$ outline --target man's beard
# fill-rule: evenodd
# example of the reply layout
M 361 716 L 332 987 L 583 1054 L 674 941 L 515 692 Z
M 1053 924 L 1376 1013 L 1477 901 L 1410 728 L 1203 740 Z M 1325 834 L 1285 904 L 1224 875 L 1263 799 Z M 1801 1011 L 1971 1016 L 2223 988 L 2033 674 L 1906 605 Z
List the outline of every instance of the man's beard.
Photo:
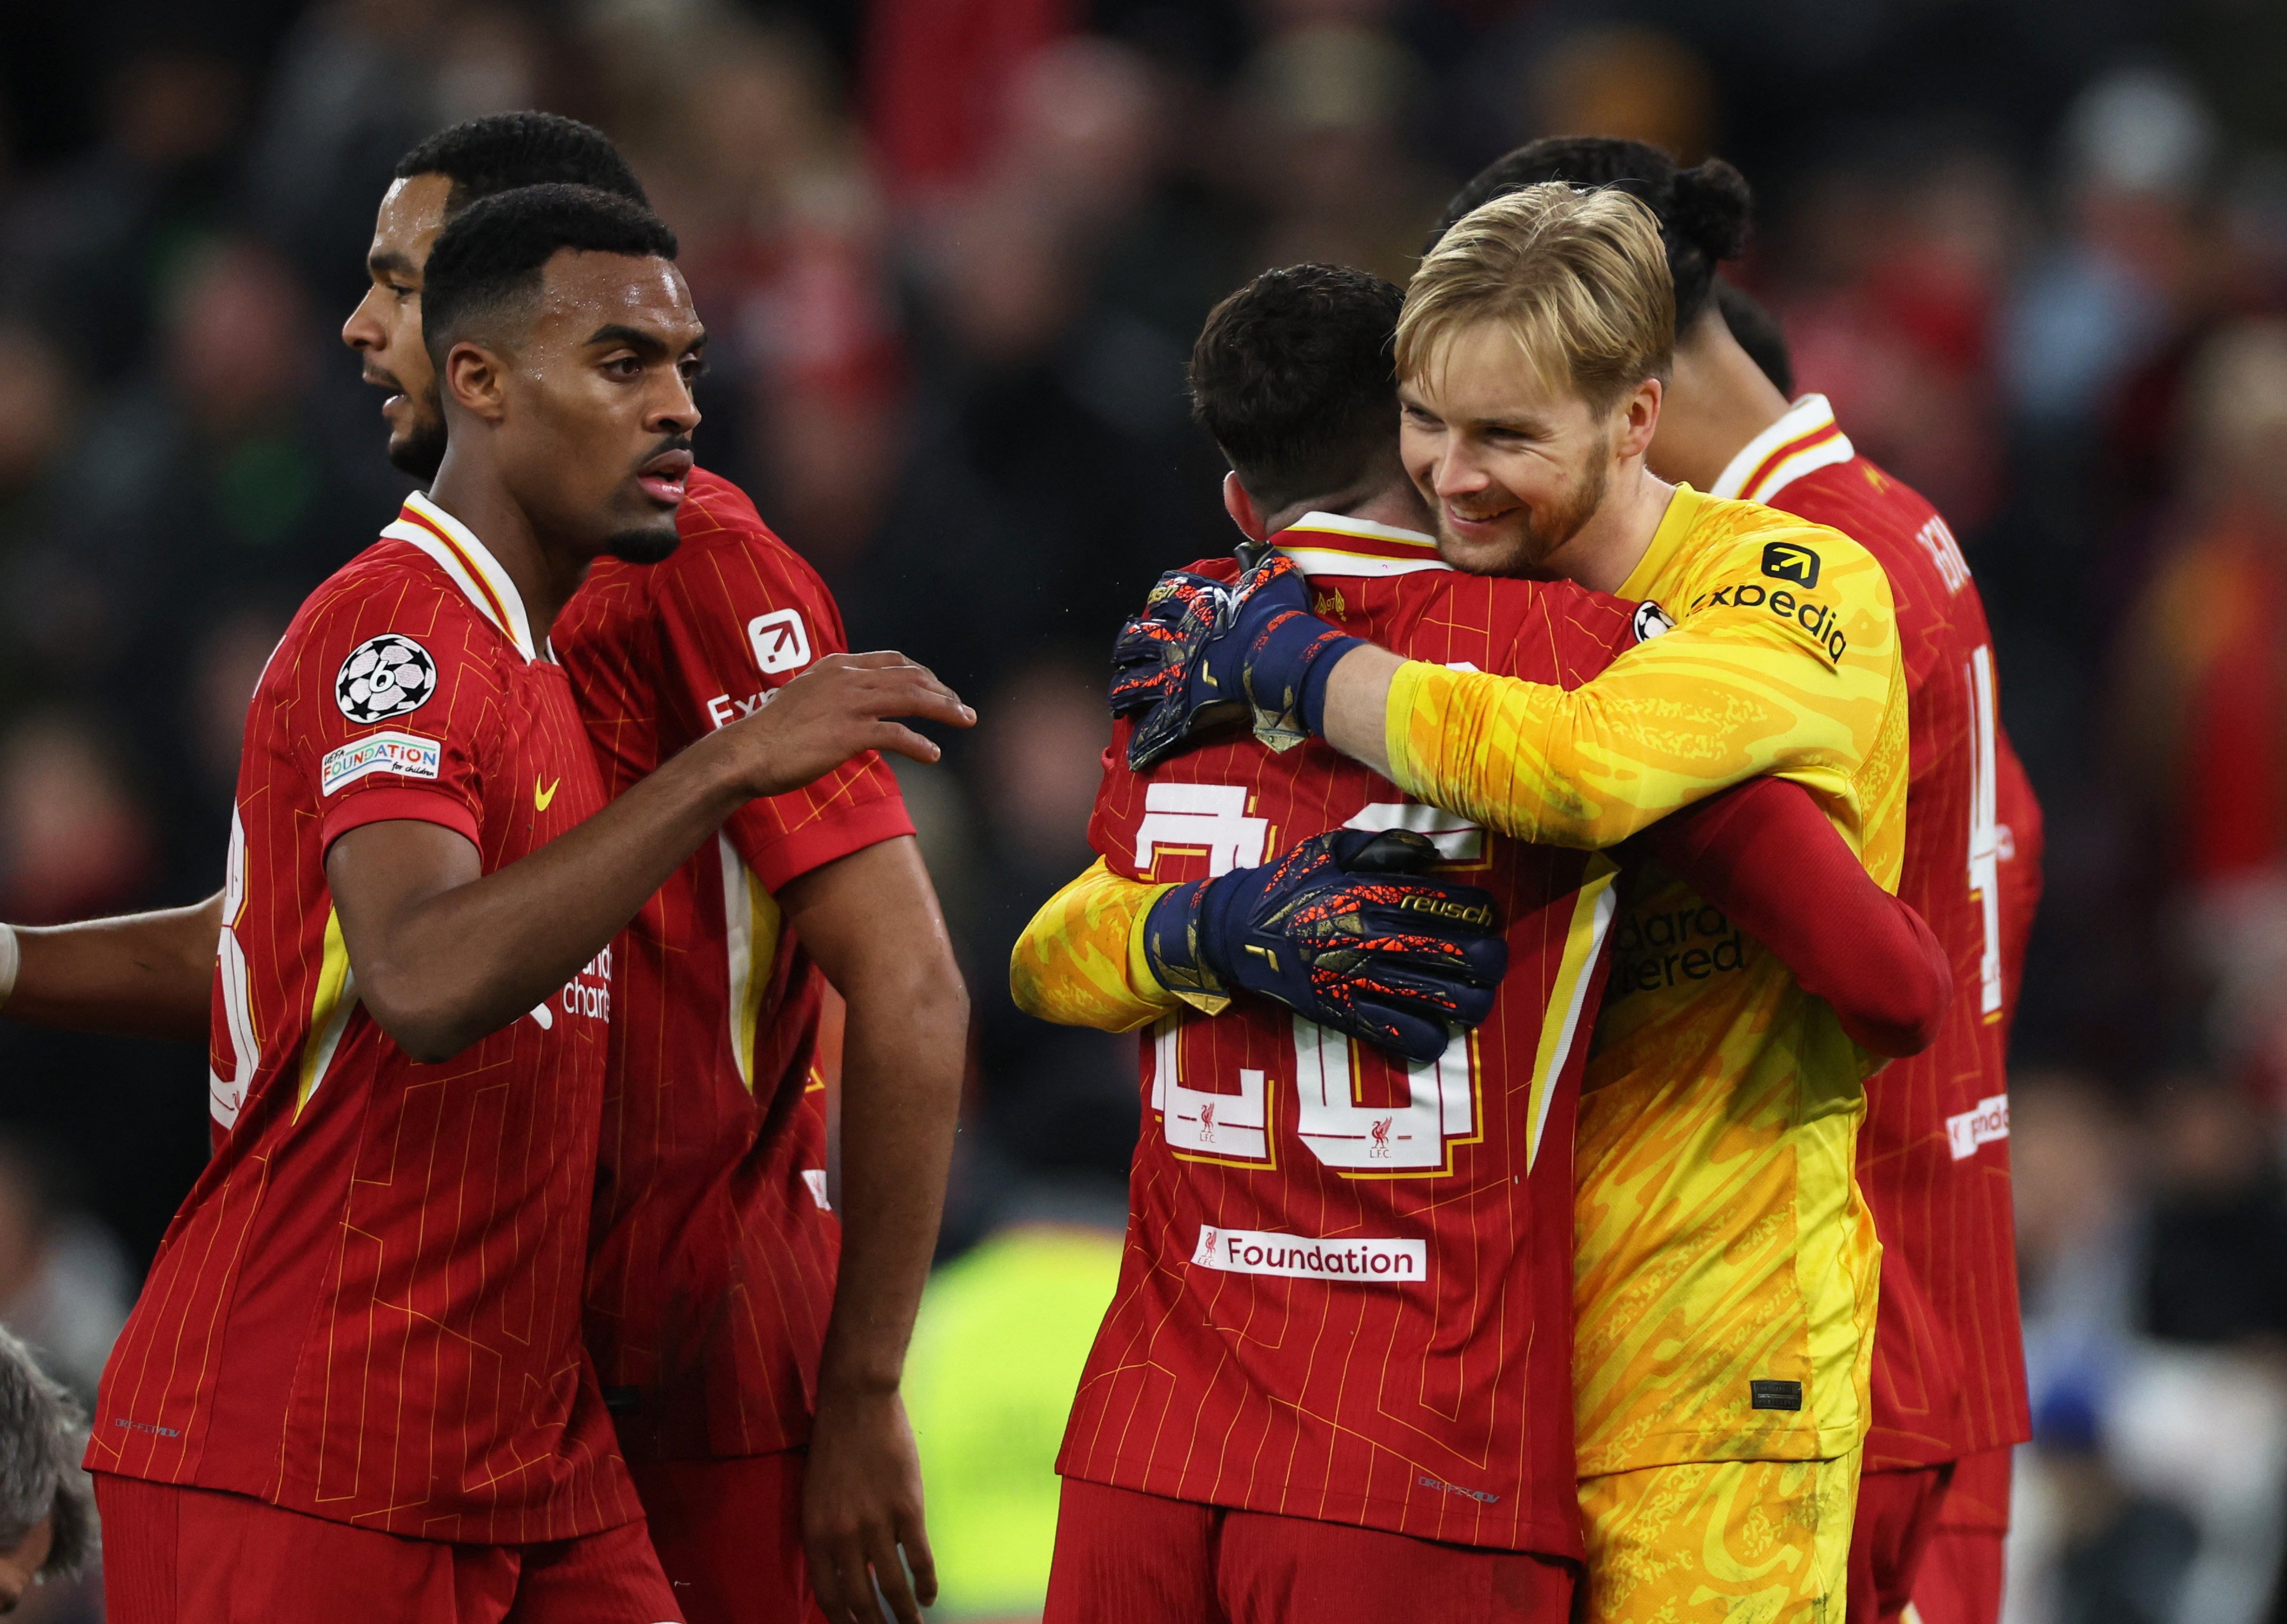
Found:
M 659 563 L 674 554 L 679 547 L 679 532 L 671 525 L 663 529 L 629 529 L 615 533 L 607 540 L 604 550 L 607 556 L 630 564 L 649 564 Z
M 403 437 L 392 437 L 386 452 L 388 459 L 393 467 L 420 480 L 424 486 L 433 482 L 447 447 L 447 431 L 437 402 L 431 399 L 430 415 L 417 419 Z
M 1450 564 L 1467 572 L 1481 574 L 1539 578 L 1546 575 L 1546 561 L 1571 541 L 1595 516 L 1608 493 L 1610 473 L 1610 442 L 1601 443 L 1590 459 L 1591 470 L 1568 502 L 1542 517 L 1527 508 L 1521 516 L 1521 535 L 1498 557 L 1487 558 L 1476 548 L 1469 548 L 1470 557 L 1456 557 L 1464 549 L 1457 544 L 1440 548 Z M 1442 533 L 1446 524 L 1441 508 L 1438 520 Z

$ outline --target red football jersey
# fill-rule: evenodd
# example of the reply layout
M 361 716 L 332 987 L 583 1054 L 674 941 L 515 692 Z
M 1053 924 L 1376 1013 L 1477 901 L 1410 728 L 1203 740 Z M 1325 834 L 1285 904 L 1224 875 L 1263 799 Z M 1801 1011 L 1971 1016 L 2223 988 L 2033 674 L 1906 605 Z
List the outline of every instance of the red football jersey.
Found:
M 291 1510 L 407 1535 L 486 1544 L 558 1540 L 624 1524 L 640 1514 L 580 1336 L 580 1305 L 610 1009 L 609 954 L 601 955 L 556 996 L 441 1065 L 415 1064 L 362 1008 L 322 864 L 331 840 L 371 821 L 415 819 L 451 828 L 474 842 L 487 873 L 518 860 L 601 808 L 603 791 L 563 670 L 540 657 L 510 578 L 471 532 L 418 495 L 371 547 L 305 602 L 265 667 L 249 710 L 228 862 L 211 1045 L 216 1152 L 171 1224 L 102 1381 L 86 1464 L 99 1470 L 254 1495 Z
M 2042 815 L 1999 720 L 1991 642 L 1981 598 L 1951 530 L 1926 500 L 1856 453 L 1821 396 L 1806 397 L 1736 457 L 1713 493 L 1758 501 L 1849 534 L 1881 562 L 1893 587 L 1910 695 L 1910 768 L 1907 838 L 1898 895 L 1919 912 L 1954 960 L 1957 992 L 1938 1041 L 1920 1055 L 1894 1062 L 1868 1082 L 1869 1112 L 1860 1134 L 1856 1172 L 1885 1250 L 1872 1376 L 1873 1422 L 1864 1457 L 1870 1470 L 1937 1463 L 2029 1438 L 2007 1148 L 2006 1041 L 2039 882 Z
M 1082 1377 L 1057 1469 L 1065 1475 L 1179 1499 L 1376 1527 L 1424 1538 L 1579 1557 L 1571 1374 L 1572 1130 L 1616 903 L 1612 861 L 1594 854 L 1513 843 L 1423 804 L 1317 741 L 1273 755 L 1241 732 L 1137 775 L 1125 767 L 1125 723 L 1116 731 L 1090 838 L 1111 868 L 1128 876 L 1180 882 L 1262 863 L 1304 839 L 1337 827 L 1418 829 L 1436 840 L 1452 872 L 1494 893 L 1504 910 L 1511 966 L 1491 1018 L 1429 1065 L 1413 1067 L 1259 1000 L 1159 1021 L 1141 1040 L 1147 1122 L 1132 1166 L 1130 1220 L 1119 1287 Z M 1476 577 L 1447 571 L 1426 536 L 1313 514 L 1278 540 L 1311 577 L 1317 611 L 1350 632 L 1411 657 L 1576 686 L 1634 642 L 1633 606 L 1572 587 Z
M 772 893 L 805 873 L 880 840 L 913 832 L 894 777 L 871 753 L 804 790 L 747 805 L 647 903 L 620 942 L 587 1306 L 588 1338 L 628 1454 L 649 1459 L 763 1454 L 806 1442 L 837 1257 L 838 1226 L 826 1210 L 826 1126 L 819 1034 L 826 981 L 783 923 Z M 678 517 L 679 550 L 656 566 L 600 561 L 559 619 L 553 636 L 613 796 L 708 731 L 745 713 L 818 658 L 847 647 L 836 604 L 813 571 L 766 526 L 734 485 L 696 470 Z

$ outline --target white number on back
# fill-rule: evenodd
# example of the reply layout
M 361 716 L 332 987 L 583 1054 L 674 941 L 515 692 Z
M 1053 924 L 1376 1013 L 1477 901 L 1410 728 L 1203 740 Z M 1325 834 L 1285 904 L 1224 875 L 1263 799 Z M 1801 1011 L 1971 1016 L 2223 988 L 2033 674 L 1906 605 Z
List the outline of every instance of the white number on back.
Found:
M 1970 898 L 1982 908 L 1983 945 L 1981 964 L 1980 1014 L 1988 1021 L 1998 1019 L 2003 1006 L 1998 874 L 2002 844 L 1997 802 L 1997 735 L 1991 651 L 1987 645 L 1974 649 L 1967 669 L 1973 698 L 1973 745 L 1967 873 Z

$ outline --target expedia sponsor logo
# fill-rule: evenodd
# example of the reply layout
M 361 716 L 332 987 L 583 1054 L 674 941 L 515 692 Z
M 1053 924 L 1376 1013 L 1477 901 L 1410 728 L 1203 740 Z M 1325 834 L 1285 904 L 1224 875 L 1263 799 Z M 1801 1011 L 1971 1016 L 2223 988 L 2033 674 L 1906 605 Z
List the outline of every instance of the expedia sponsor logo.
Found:
M 1492 910 L 1488 904 L 1466 904 L 1452 899 L 1426 894 L 1412 893 L 1400 897 L 1398 906 L 1403 911 L 1430 914 L 1439 918 L 1470 924 L 1489 926 L 1492 924 Z
M 2009 1106 L 2006 1093 L 1982 1099 L 1972 1110 L 1948 1117 L 1946 1123 L 1951 1158 L 1958 1161 L 1970 1157 L 1983 1145 L 2009 1138 Z
M 1694 600 L 1691 611 L 1714 608 L 1763 609 L 1780 619 L 1795 622 L 1825 650 L 1832 660 L 1838 663 L 1849 646 L 1832 604 L 1803 597 L 1784 587 L 1767 588 L 1756 581 L 1729 585 Z M 1816 568 L 1814 557 L 1811 572 L 1815 579 Z
M 1358 1239 L 1325 1241 L 1270 1233 L 1202 1226 L 1191 1262 L 1195 1265 L 1233 1273 L 1376 1284 L 1398 1284 L 1421 1281 L 1426 1276 L 1426 1243 L 1420 1240 Z
M 1766 545 L 1761 557 L 1761 571 L 1766 577 L 1792 583 L 1806 589 L 1815 587 L 1819 579 L 1821 562 L 1818 555 L 1807 546 L 1796 542 L 1775 541 Z
M 1701 981 L 1745 969 L 1745 937 L 1721 910 L 1702 902 L 1691 906 L 1628 915 L 1615 934 L 1615 957 L 1609 994 L 1614 998 Z

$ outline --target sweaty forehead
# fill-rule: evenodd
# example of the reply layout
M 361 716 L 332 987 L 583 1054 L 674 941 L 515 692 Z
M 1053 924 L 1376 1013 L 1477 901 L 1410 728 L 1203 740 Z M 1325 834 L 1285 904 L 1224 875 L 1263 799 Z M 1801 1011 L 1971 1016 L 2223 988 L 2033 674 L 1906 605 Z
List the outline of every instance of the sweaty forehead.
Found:
M 566 342 L 581 343 L 598 327 L 613 324 L 654 333 L 669 349 L 679 349 L 700 335 L 701 328 L 681 271 L 672 262 L 661 258 L 565 249 L 558 252 L 547 264 L 535 328 Z
M 371 255 L 399 259 L 416 272 L 423 264 L 442 228 L 451 182 L 440 174 L 425 174 L 392 182 L 378 209 Z

